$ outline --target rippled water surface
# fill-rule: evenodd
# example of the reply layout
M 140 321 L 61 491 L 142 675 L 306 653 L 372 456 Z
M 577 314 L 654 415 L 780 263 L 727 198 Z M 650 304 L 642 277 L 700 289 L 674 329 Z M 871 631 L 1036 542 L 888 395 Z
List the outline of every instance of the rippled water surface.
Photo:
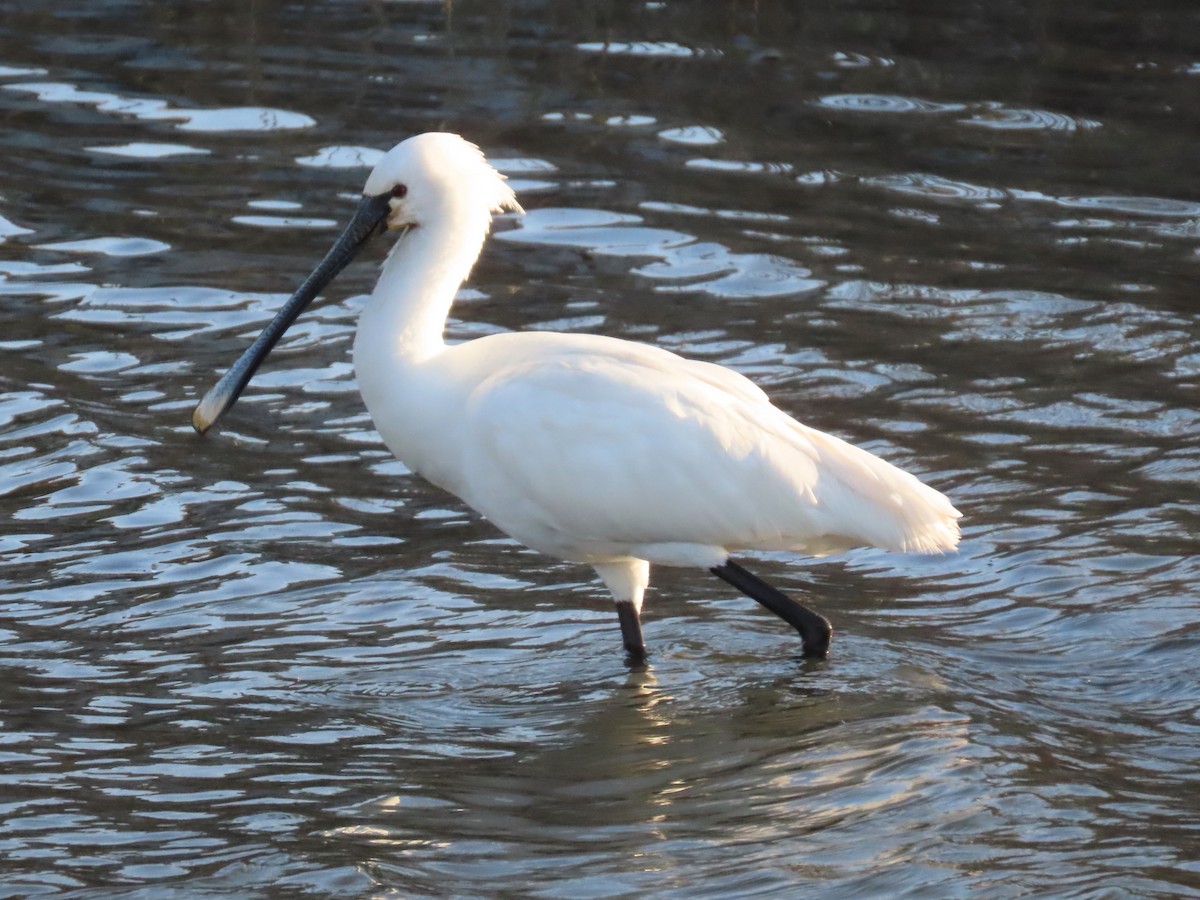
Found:
M 1044 4 L 722 3 L 123 2 L 0 2 L 0 666 L 0 896 L 138 897 L 367 896 L 1184 896 L 1200 891 L 1200 692 L 1196 677 L 1200 430 L 1196 287 L 1200 270 L 1200 12 L 1185 2 Z M 659 571 L 647 605 L 648 671 L 624 667 L 613 608 L 589 571 L 528 553 L 389 457 L 356 392 L 348 343 L 383 248 L 350 269 L 289 335 L 218 434 L 197 438 L 189 409 L 325 250 L 379 151 L 426 129 L 457 130 L 480 144 L 514 183 L 529 215 L 504 217 L 450 323 L 455 340 L 513 328 L 592 332 L 642 340 L 746 372 L 795 415 L 889 457 L 951 495 L 966 515 L 961 553 L 931 560 L 862 550 L 820 562 L 767 554 L 756 568 L 830 615 L 839 634 L 828 662 L 804 663 L 794 633 L 703 572 Z

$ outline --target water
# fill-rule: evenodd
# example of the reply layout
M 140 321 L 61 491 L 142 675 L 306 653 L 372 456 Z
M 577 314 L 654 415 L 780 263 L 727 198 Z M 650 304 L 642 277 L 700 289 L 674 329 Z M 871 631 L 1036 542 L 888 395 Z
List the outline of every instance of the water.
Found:
M 916 13 L 877 3 L 540 4 L 63 2 L 0 1 L 0 312 L 0 660 L 0 897 L 529 896 L 1184 896 L 1200 891 L 1200 691 L 1195 680 L 1200 354 L 1196 351 L 1200 197 L 1195 184 L 1200 18 L 1190 4 L 928 4 Z M 647 341 L 747 372 L 794 414 L 894 459 L 952 496 L 965 513 L 962 553 L 932 560 L 864 550 L 820 562 L 765 555 L 755 566 L 832 617 L 838 634 L 828 663 L 804 663 L 794 634 L 704 572 L 658 571 L 645 618 L 652 668 L 627 671 L 611 606 L 590 573 L 525 552 L 388 457 L 355 391 L 348 343 L 375 266 L 360 262 L 291 333 L 218 434 L 196 438 L 189 409 L 327 247 L 377 153 L 408 134 L 435 128 L 463 131 L 509 172 L 530 215 L 501 222 L 450 327 L 457 340 L 508 328 L 592 331 Z

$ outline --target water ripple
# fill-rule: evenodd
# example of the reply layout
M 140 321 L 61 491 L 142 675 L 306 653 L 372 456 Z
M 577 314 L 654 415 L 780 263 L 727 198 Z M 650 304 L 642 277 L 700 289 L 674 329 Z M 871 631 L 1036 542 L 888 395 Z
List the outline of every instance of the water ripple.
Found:
M 961 120 L 962 124 L 1004 131 L 1042 130 L 1072 132 L 1078 130 L 1088 130 L 1101 127 L 1101 123 L 1094 120 L 1043 110 L 1008 107 L 1000 103 L 987 103 L 978 109 L 968 118 Z
M 861 183 L 882 188 L 899 193 L 937 200 L 995 201 L 1007 198 L 1009 193 L 1003 190 L 954 180 L 932 174 L 906 173 L 865 178 L 861 179 Z
M 965 105 L 957 103 L 940 103 L 917 98 L 880 94 L 831 94 L 819 98 L 817 104 L 825 108 L 857 112 L 882 113 L 914 113 L 923 114 L 954 112 L 963 110 Z
M 784 162 L 762 162 L 697 158 L 688 160 L 685 164 L 687 168 L 701 171 L 725 173 L 752 174 L 786 174 L 792 172 L 794 168 L 792 164 Z
M 1200 217 L 1200 202 L 1196 202 L 1165 198 L 1129 196 L 1059 196 L 1050 199 L 1057 205 L 1074 209 L 1098 209 L 1151 217 Z
M 677 249 L 662 260 L 634 269 L 635 274 L 654 279 L 664 279 L 683 283 L 660 285 L 655 290 L 666 292 L 682 292 L 699 290 L 717 297 L 737 298 L 787 296 L 815 291 L 825 283 L 812 277 L 809 271 L 784 258 L 765 254 L 732 253 L 720 245 L 704 243 L 694 243 Z

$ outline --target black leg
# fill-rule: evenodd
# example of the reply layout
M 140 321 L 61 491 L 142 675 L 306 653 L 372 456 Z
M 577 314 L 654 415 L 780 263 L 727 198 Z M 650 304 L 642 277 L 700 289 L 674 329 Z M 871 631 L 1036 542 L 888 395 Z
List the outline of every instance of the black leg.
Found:
M 617 601 L 616 606 L 622 633 L 624 647 L 628 654 L 630 661 L 641 664 L 646 658 L 646 653 L 639 616 L 638 612 L 631 601 Z
M 749 596 L 794 627 L 801 635 L 804 656 L 818 658 L 826 657 L 832 635 L 832 626 L 826 618 L 792 599 L 731 560 L 727 560 L 724 565 L 713 567 L 709 570 L 715 575 Z

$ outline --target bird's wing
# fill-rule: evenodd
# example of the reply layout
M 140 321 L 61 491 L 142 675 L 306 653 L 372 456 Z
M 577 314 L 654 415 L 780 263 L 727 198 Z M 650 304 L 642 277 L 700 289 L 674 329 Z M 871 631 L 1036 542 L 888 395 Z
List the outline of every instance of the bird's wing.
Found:
M 689 543 L 728 548 L 795 549 L 819 553 L 861 544 L 908 549 L 945 549 L 953 545 L 948 532 L 933 538 L 922 534 L 955 512 L 943 496 L 886 463 L 835 438 L 801 425 L 771 405 L 758 387 L 729 369 L 686 360 L 660 350 L 622 353 L 572 352 L 544 355 L 499 367 L 472 392 L 465 420 L 465 499 L 509 533 L 536 547 L 539 534 L 558 534 L 567 543 Z

